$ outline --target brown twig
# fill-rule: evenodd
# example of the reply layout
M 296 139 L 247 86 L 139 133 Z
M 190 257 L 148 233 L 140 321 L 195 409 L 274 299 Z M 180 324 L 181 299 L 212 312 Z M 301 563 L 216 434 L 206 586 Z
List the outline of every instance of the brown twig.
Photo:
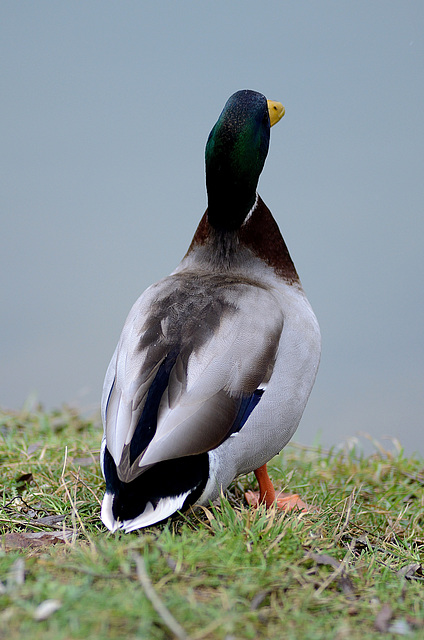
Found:
M 101 501 L 96 494 L 92 489 L 83 479 L 76 475 L 73 471 L 69 471 L 69 472 L 74 478 L 78 482 L 84 486 L 93 496 L 97 503 L 101 506 Z
M 133 558 L 135 562 L 139 581 L 144 590 L 146 597 L 147 597 L 165 625 L 179 640 L 188 640 L 188 636 L 183 628 L 173 616 L 159 597 L 154 588 L 148 575 L 143 558 L 138 554 L 133 554 Z
M 338 543 L 343 536 L 349 523 L 350 518 L 352 510 L 357 498 L 357 492 L 354 487 L 352 492 L 349 496 L 347 500 L 346 515 L 345 520 L 339 532 L 335 538 L 335 542 Z

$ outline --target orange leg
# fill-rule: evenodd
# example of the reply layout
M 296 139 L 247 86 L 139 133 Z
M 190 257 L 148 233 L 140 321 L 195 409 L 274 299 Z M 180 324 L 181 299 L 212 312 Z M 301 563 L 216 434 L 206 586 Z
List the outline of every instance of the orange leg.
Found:
M 277 495 L 268 474 L 266 463 L 254 471 L 259 484 L 259 493 L 251 491 L 246 492 L 245 497 L 249 505 L 258 507 L 261 503 L 265 503 L 266 508 L 270 508 L 274 505 L 279 509 L 290 510 L 296 507 L 306 513 L 309 509 L 307 504 L 301 500 L 298 494 L 283 493 L 281 492 Z
M 264 501 L 266 506 L 268 509 L 274 504 L 276 497 L 275 490 L 272 483 L 271 479 L 269 477 L 266 464 L 265 464 L 260 467 L 254 471 L 254 472 L 259 484 L 259 502 L 261 505 Z

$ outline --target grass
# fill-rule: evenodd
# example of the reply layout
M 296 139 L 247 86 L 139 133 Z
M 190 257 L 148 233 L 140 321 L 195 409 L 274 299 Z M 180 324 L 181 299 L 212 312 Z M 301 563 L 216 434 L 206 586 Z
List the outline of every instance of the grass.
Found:
M 329 640 L 408 637 L 417 640 L 424 637 L 424 461 L 378 448 L 370 457 L 361 457 L 356 450 L 327 451 L 290 446 L 270 464 L 270 472 L 277 484 L 296 492 L 314 508 L 308 514 L 268 512 L 248 508 L 243 499 L 244 489 L 255 487 L 254 475 L 239 479 L 218 504 L 180 516 L 168 523 L 131 534 L 109 534 L 98 519 L 103 486 L 98 460 L 101 426 L 94 421 L 86 421 L 69 409 L 58 412 L 10 413 L 0 415 L 0 458 L 2 484 L 0 488 L 0 638 L 12 640 L 24 637 L 47 640 L 87 638 L 210 639 L 273 638 Z

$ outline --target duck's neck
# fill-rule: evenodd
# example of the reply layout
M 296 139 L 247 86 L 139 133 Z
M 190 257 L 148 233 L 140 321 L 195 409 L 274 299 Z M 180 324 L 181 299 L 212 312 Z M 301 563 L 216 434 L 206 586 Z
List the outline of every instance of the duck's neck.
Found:
M 217 176 L 210 171 L 207 177 L 208 201 L 208 219 L 211 226 L 218 230 L 227 231 L 234 231 L 241 227 L 244 221 L 255 204 L 256 198 L 256 184 L 245 184 L 244 181 L 234 181 L 228 176 Z
M 264 164 L 269 144 L 269 128 L 264 132 L 258 131 L 255 138 L 250 129 L 254 129 L 253 122 L 248 128 L 246 124 L 242 132 L 231 120 L 231 126 L 227 126 L 225 120 L 216 124 L 209 137 L 205 152 L 206 170 L 206 183 L 208 198 L 208 219 L 211 226 L 218 230 L 233 231 L 240 228 L 255 203 L 258 180 Z M 254 138 L 255 144 L 251 143 Z
M 209 220 L 209 211 L 207 210 L 199 224 L 187 253 L 185 257 L 189 257 L 196 251 L 201 262 L 212 262 L 215 268 L 232 270 L 241 267 L 246 254 L 255 256 L 273 268 L 276 274 L 292 284 L 300 285 L 300 281 L 293 262 L 277 224 L 269 210 L 258 195 L 257 200 L 253 210 L 239 229 L 232 231 L 227 231 L 213 228 Z

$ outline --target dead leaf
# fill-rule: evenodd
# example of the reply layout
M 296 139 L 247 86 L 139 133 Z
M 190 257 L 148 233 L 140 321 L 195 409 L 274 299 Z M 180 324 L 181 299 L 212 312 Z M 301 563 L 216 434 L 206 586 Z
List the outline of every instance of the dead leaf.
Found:
M 91 457 L 78 457 L 72 459 L 72 463 L 76 466 L 85 467 L 95 464 L 96 464 L 96 461 Z
M 60 609 L 62 605 L 61 601 L 54 599 L 47 599 L 40 604 L 35 610 L 33 614 L 33 618 L 37 621 L 41 621 L 45 620 L 51 616 L 55 612 Z
M 17 558 L 12 565 L 8 573 L 7 578 L 7 590 L 16 586 L 22 586 L 25 581 L 25 562 L 23 558 Z
M 16 480 L 17 485 L 21 485 L 25 486 L 31 483 L 33 479 L 33 474 L 31 473 L 24 473 L 26 474 L 21 474 Z
M 340 573 L 338 580 L 338 582 L 345 596 L 351 597 L 355 595 L 355 591 L 353 583 L 351 579 L 348 575 L 346 571 L 340 562 L 331 556 L 327 554 L 322 554 L 311 552 L 309 552 L 306 557 L 311 559 L 315 561 L 318 565 L 328 565 L 332 567 Z
M 176 572 L 178 567 L 177 563 L 171 556 L 167 555 L 166 554 L 165 559 L 166 563 L 169 568 L 174 572 Z
M 384 604 L 381 608 L 375 619 L 374 626 L 376 630 L 382 633 L 387 633 L 389 628 L 390 622 L 392 618 L 393 614 L 392 609 L 389 604 Z
M 310 558 L 320 565 L 329 565 L 336 569 L 340 568 L 340 562 L 334 558 L 326 554 L 322 554 L 311 552 L 306 555 Z
M 420 563 L 413 563 L 406 565 L 396 572 L 399 577 L 403 577 L 410 580 L 413 579 L 419 579 L 419 580 L 424 578 L 423 568 Z
M 37 443 L 30 444 L 27 449 L 27 455 L 29 456 L 39 449 L 40 449 L 43 444 L 42 442 L 35 442 Z
M 32 519 L 30 523 L 40 525 L 47 526 L 54 526 L 63 521 L 66 517 L 65 515 L 48 515 L 50 516 L 45 516 L 38 518 Z
M 71 539 L 73 534 L 72 530 L 65 530 L 64 532 L 60 531 L 54 532 L 13 532 L 7 533 L 2 536 L 2 544 L 6 550 L 38 547 L 46 545 L 51 545 L 59 543 L 63 543 Z
M 389 633 L 397 635 L 409 635 L 412 631 L 410 626 L 405 619 L 401 618 L 396 620 L 389 626 L 388 631 Z
M 355 595 L 355 591 L 353 583 L 351 579 L 344 570 L 342 572 L 339 579 L 339 583 L 342 590 L 345 596 L 351 597 Z
M 258 592 L 251 601 L 250 610 L 253 611 L 257 609 L 271 592 L 268 590 L 264 590 Z

